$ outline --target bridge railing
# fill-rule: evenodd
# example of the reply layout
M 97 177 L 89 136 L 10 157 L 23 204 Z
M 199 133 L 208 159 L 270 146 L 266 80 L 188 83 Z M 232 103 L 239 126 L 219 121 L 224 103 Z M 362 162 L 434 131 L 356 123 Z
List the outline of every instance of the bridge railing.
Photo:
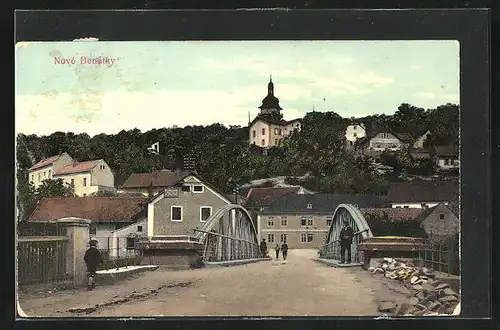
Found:
M 336 239 L 332 241 L 319 247 L 319 257 L 324 259 L 341 260 L 341 252 L 340 239 Z M 360 261 L 357 251 L 357 245 L 363 241 L 363 237 L 362 234 L 369 229 L 364 229 L 355 233 L 354 234 L 353 241 L 351 245 L 351 261 L 356 263 Z
M 249 241 L 225 235 L 210 231 L 206 231 L 198 229 L 194 229 L 197 232 L 205 233 L 203 257 L 203 261 L 208 262 L 216 262 L 238 260 L 262 258 L 260 251 L 259 244 Z

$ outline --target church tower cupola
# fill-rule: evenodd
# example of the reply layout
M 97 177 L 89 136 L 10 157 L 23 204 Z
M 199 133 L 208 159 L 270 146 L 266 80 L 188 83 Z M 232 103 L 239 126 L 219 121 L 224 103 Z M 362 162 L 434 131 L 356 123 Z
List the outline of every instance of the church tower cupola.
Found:
M 268 95 L 262 100 L 262 104 L 259 108 L 261 109 L 261 114 L 268 114 L 275 113 L 279 114 L 282 109 L 279 104 L 279 99 L 274 96 L 274 85 L 272 81 L 272 77 L 270 74 L 270 80 L 268 84 Z

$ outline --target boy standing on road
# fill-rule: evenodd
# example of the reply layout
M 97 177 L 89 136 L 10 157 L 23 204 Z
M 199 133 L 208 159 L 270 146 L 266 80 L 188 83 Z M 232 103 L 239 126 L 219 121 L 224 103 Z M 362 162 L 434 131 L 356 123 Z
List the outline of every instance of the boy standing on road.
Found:
M 280 247 L 279 244 L 276 244 L 275 250 L 276 252 L 276 260 L 280 259 L 279 258 Z
M 267 245 L 265 239 L 262 239 L 261 243 L 260 244 L 260 250 L 263 258 L 265 258 L 267 253 Z
M 286 260 L 287 256 L 288 246 L 286 242 L 287 241 L 284 241 L 281 247 L 282 252 L 283 256 L 283 260 Z
M 84 256 L 84 260 L 86 264 L 87 268 L 88 276 L 88 286 L 87 288 L 90 292 L 95 286 L 95 282 L 94 278 L 96 275 L 97 267 L 102 263 L 102 257 L 99 250 L 97 248 L 97 240 L 91 240 L 89 244 L 90 248 L 86 252 Z

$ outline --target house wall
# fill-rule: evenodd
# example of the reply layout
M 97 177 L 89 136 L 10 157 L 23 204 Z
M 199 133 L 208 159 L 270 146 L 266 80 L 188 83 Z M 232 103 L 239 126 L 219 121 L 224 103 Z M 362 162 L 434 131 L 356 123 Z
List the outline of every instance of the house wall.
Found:
M 459 167 L 459 163 L 458 156 L 451 157 L 439 156 L 436 160 L 436 165 L 442 169 L 458 169 Z
M 383 151 L 387 149 L 392 150 L 400 150 L 401 148 L 401 142 L 393 135 L 390 133 L 382 132 L 373 137 L 369 142 L 369 148 L 370 148 L 377 151 Z
M 98 248 L 104 250 L 111 250 L 112 246 L 112 241 L 113 233 L 116 228 L 116 223 L 103 223 L 97 222 L 94 224 L 91 223 L 91 227 L 95 226 L 96 230 L 95 234 L 90 233 L 90 239 L 94 239 L 98 241 Z
M 44 179 L 53 179 L 53 173 L 63 167 L 67 166 L 73 162 L 73 158 L 66 153 L 64 153 L 59 156 L 59 158 L 50 165 L 34 170 L 29 172 L 29 181 L 34 183 L 35 187 L 40 186 Z
M 152 228 L 150 228 L 151 236 L 172 235 L 187 235 L 191 236 L 195 234 L 193 229 L 202 227 L 204 222 L 200 220 L 200 210 L 202 206 L 212 207 L 211 215 L 220 208 L 230 203 L 217 193 L 212 192 L 209 188 L 199 181 L 185 184 L 191 186 L 191 192 L 183 192 L 180 188 L 178 191 L 178 197 L 162 197 L 157 201 L 153 201 L 154 207 L 152 208 L 153 216 L 151 220 L 153 223 Z M 182 206 L 182 221 L 171 221 L 171 206 Z M 203 185 L 203 193 L 193 192 L 193 185 Z M 148 208 L 148 212 L 151 210 Z
M 96 165 L 91 171 L 91 185 L 94 186 L 99 186 L 97 185 L 108 187 L 114 187 L 114 175 L 107 163 L 103 160 L 99 160 Z M 101 168 L 102 165 L 105 168 Z
M 274 250 L 275 245 L 283 243 L 281 235 L 286 235 L 286 240 L 290 249 L 314 249 L 324 244 L 329 228 L 327 224 L 327 220 L 332 218 L 333 210 L 331 214 L 291 214 L 261 215 L 257 216 L 259 236 L 259 242 L 263 237 L 268 244 L 269 250 Z M 312 235 L 312 241 L 307 243 L 307 234 Z M 302 217 L 305 217 L 306 225 L 301 224 Z M 306 242 L 302 242 L 302 235 L 305 235 Z M 286 219 L 286 225 L 282 225 L 282 219 Z M 269 220 L 274 220 L 274 225 L 269 224 Z M 312 225 L 308 225 L 308 220 L 312 220 Z
M 112 249 L 110 255 L 112 257 L 116 257 L 135 256 L 135 249 L 127 249 L 127 239 L 128 235 L 133 234 L 137 235 L 138 237 L 142 237 L 147 236 L 147 217 L 143 217 L 136 222 L 116 230 L 112 234 Z M 143 227 L 141 231 L 139 231 L 139 227 Z
M 425 230 L 428 235 L 432 237 L 433 235 L 442 236 L 450 236 L 455 234 L 459 232 L 459 219 L 447 207 L 442 204 L 440 204 L 427 218 L 422 221 L 421 225 Z M 439 218 L 442 214 L 443 219 Z
M 291 123 L 290 124 L 285 126 L 284 129 L 284 130 L 286 134 L 284 135 L 289 135 L 295 130 L 296 130 L 300 131 L 301 127 L 301 123 L 298 121 Z
M 393 208 L 423 208 L 424 206 L 427 207 L 433 207 L 439 204 L 439 202 L 413 202 L 409 202 L 407 203 L 392 203 L 391 206 Z
M 259 120 L 252 125 L 249 130 L 249 138 L 250 144 L 254 144 L 261 147 L 269 147 L 270 137 L 269 133 L 270 129 L 270 125 L 269 124 Z M 262 134 L 262 129 L 264 129 L 266 134 Z M 253 137 L 253 131 L 255 131 L 255 137 Z M 262 143 L 262 140 L 264 140 L 264 143 Z
M 366 134 L 366 132 L 363 126 L 359 125 L 349 125 L 347 127 L 345 136 L 348 141 L 353 142 L 360 138 L 364 137 Z M 356 134 L 356 136 L 353 135 Z
M 98 186 L 91 186 L 91 172 L 81 172 L 77 173 L 72 173 L 54 176 L 57 178 L 61 178 L 66 183 L 71 184 L 71 180 L 74 179 L 74 191 L 76 195 L 81 197 L 89 195 L 98 191 Z M 86 180 L 86 186 L 84 186 L 84 177 Z
M 431 133 L 430 132 L 426 132 L 426 133 L 417 139 L 413 145 L 414 148 L 422 148 L 424 147 L 424 143 L 429 135 L 431 135 Z

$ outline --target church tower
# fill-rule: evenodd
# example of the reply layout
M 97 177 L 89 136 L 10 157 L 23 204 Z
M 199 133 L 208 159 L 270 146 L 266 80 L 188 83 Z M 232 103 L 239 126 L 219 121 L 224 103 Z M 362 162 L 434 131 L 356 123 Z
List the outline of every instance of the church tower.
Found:
M 272 117 L 279 117 L 281 118 L 282 116 L 280 112 L 282 109 L 279 104 L 279 99 L 274 96 L 274 85 L 272 81 L 272 77 L 270 74 L 270 80 L 268 84 L 268 93 L 266 97 L 262 100 L 262 102 L 261 106 L 259 106 L 260 111 L 259 115 L 272 115 Z

